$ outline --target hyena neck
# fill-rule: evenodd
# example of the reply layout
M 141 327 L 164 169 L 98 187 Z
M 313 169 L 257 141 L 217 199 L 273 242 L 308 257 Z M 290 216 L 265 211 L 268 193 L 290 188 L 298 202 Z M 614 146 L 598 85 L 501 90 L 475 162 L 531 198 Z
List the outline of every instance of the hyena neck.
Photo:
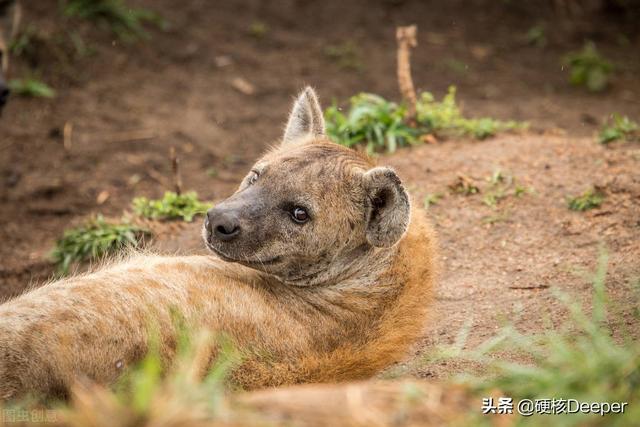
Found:
M 375 284 L 393 262 L 397 253 L 397 246 L 389 248 L 376 248 L 368 244 L 364 244 L 342 254 L 340 258 L 333 261 L 329 268 L 296 280 L 283 280 L 285 284 L 301 288 L 315 288 L 319 289 L 332 288 L 348 289 L 353 286 L 363 289 L 369 288 Z
M 366 255 L 359 258 L 346 271 L 347 275 L 341 276 L 341 280 L 329 282 L 324 286 L 315 286 L 318 296 L 330 303 L 342 307 L 350 304 L 355 311 L 377 313 L 388 304 L 405 294 L 415 294 L 416 300 L 422 301 L 430 291 L 424 283 L 429 283 L 435 273 L 436 265 L 433 259 L 436 242 L 435 236 L 422 211 L 415 209 L 407 232 L 397 245 L 390 248 L 372 248 Z

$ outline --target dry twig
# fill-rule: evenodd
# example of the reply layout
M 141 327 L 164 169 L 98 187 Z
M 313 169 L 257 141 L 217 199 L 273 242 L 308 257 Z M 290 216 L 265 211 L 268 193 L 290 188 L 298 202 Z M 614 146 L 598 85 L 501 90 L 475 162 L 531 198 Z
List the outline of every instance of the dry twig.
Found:
M 397 73 L 399 88 L 403 98 L 407 105 L 407 109 L 406 120 L 410 125 L 415 126 L 416 122 L 416 108 L 417 98 L 411 75 L 410 60 L 410 49 L 417 46 L 417 42 L 416 37 L 417 29 L 416 25 L 402 27 L 398 27 L 396 33 L 396 37 L 398 45 L 397 56 Z
M 175 191 L 177 195 L 181 195 L 182 191 L 182 181 L 179 168 L 179 160 L 176 153 L 175 147 L 172 146 L 170 149 L 170 158 L 172 170 L 172 175 Z
M 63 130 L 63 146 L 65 150 L 66 151 L 70 151 L 72 146 L 72 142 L 73 124 L 68 121 L 64 123 Z

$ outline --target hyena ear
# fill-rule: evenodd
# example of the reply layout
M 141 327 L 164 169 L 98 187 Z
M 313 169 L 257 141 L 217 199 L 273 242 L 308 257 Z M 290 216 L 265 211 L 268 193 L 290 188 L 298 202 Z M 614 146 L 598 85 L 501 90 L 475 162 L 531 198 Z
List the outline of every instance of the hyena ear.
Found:
M 410 219 L 410 204 L 408 195 L 404 188 L 400 179 L 394 171 L 387 167 L 376 167 L 366 172 L 363 176 L 364 187 L 367 194 L 367 214 L 366 237 L 369 243 L 376 247 L 391 247 L 401 239 L 408 227 Z
M 301 93 L 295 101 L 286 126 L 282 142 L 284 145 L 301 141 L 310 137 L 319 137 L 324 135 L 325 131 L 325 124 L 323 114 L 314 90 L 310 87 L 306 87 Z

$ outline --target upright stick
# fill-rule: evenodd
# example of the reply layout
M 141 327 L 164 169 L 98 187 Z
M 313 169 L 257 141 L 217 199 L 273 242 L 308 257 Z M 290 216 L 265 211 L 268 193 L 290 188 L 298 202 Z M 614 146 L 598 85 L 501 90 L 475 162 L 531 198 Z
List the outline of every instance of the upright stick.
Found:
M 174 145 L 170 149 L 170 157 L 172 168 L 172 174 L 175 191 L 177 195 L 181 195 L 182 191 L 182 182 L 179 167 L 179 160 L 177 156 L 176 151 Z
M 397 72 L 399 88 L 404 101 L 407 105 L 407 109 L 406 120 L 410 125 L 415 126 L 416 122 L 416 105 L 417 101 L 416 94 L 412 79 L 410 61 L 410 49 L 417 46 L 416 36 L 417 30 L 416 24 L 411 26 L 397 27 L 396 36 L 398 45 L 397 56 Z

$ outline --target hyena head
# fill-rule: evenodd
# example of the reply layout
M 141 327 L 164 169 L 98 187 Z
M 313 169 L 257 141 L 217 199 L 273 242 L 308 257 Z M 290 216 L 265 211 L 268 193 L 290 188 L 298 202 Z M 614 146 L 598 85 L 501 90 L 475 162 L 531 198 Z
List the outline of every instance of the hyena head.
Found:
M 324 119 L 314 91 L 307 87 L 295 101 L 281 144 L 257 162 L 242 182 L 236 193 L 210 210 L 206 215 L 203 233 L 208 248 L 225 260 L 240 263 L 246 266 L 269 273 L 288 283 L 305 286 L 331 282 L 361 270 L 371 257 L 379 258 L 398 242 L 406 231 L 410 220 L 410 206 L 408 196 L 395 172 L 388 167 L 373 167 L 370 160 L 357 152 L 329 141 L 324 134 Z
M 15 35 L 17 31 L 20 15 L 20 7 L 16 0 L 0 0 L 0 112 L 7 101 L 9 96 L 9 89 L 6 78 L 9 62 L 9 57 L 8 46 L 9 42 Z

